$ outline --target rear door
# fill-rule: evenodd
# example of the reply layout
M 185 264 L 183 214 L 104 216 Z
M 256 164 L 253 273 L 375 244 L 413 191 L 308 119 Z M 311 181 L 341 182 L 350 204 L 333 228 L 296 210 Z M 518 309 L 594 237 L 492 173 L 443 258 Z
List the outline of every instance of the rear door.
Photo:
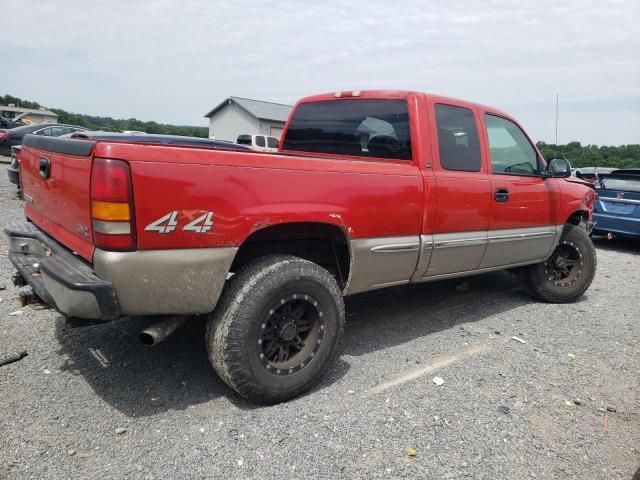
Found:
M 543 163 L 537 151 L 522 129 L 512 120 L 486 111 L 483 117 L 487 148 L 491 169 L 491 187 L 492 191 L 491 214 L 486 252 L 480 268 L 503 266 L 543 259 L 549 254 L 559 230 L 555 227 L 558 223 L 557 214 L 559 191 L 556 180 L 541 178 L 540 173 L 543 168 Z
M 435 195 L 435 203 L 431 197 L 426 199 L 428 205 L 435 206 L 435 214 L 425 225 L 426 242 L 432 244 L 432 253 L 428 266 L 421 262 L 419 275 L 423 277 L 433 277 L 478 269 L 485 251 L 491 206 L 490 185 L 487 167 L 481 147 L 477 111 L 471 106 L 442 103 L 429 104 L 430 117 L 435 118 L 435 131 L 430 132 L 432 147 L 432 156 L 436 161 L 432 162 L 433 178 L 427 177 L 426 197 Z
M 44 136 L 29 135 L 25 137 L 21 153 L 20 167 L 26 216 L 51 236 L 86 259 L 90 261 L 93 253 L 93 245 L 91 240 L 90 195 L 91 155 L 94 142 L 86 140 L 75 140 Z

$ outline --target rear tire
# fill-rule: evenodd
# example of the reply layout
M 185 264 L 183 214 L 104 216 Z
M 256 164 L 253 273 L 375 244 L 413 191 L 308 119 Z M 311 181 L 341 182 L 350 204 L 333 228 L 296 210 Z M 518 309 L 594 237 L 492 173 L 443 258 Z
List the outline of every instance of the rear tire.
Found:
M 519 278 L 525 292 L 534 298 L 548 302 L 557 303 L 567 303 L 575 301 L 582 296 L 589 287 L 594 277 L 597 265 L 596 250 L 586 229 L 579 225 L 567 224 L 558 245 L 549 259 L 542 263 L 522 268 L 519 273 Z
M 321 378 L 333 360 L 344 325 L 344 305 L 341 292 L 335 280 L 327 271 L 316 264 L 293 256 L 274 255 L 261 258 L 243 267 L 230 281 L 208 322 L 206 340 L 211 363 L 222 380 L 233 389 L 251 402 L 266 404 L 278 403 L 296 397 L 312 388 Z

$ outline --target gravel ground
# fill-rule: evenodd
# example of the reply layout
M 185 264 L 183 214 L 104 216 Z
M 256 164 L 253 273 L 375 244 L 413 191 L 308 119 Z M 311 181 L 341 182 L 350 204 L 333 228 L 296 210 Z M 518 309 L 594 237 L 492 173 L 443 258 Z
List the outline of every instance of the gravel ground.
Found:
M 161 345 L 149 349 L 140 345 L 135 337 L 150 319 L 130 318 L 100 327 L 66 330 L 62 318 L 53 311 L 18 307 L 17 290 L 11 283 L 12 268 L 5 255 L 0 256 L 0 299 L 0 358 L 27 349 L 28 357 L 0 368 L 0 478 L 22 479 L 67 478 L 430 478 L 557 478 L 561 479 L 640 478 L 640 308 L 636 297 L 640 288 L 640 242 L 598 240 L 599 269 L 591 289 L 578 303 L 569 305 L 536 304 L 523 294 L 508 273 L 393 289 L 356 296 L 347 300 L 347 329 L 338 360 L 320 386 L 302 398 L 272 407 L 253 407 L 234 394 L 214 374 L 207 361 L 203 339 L 204 321 L 194 320 Z M 21 206 L 7 180 L 5 165 L 0 165 L 0 217 L 2 225 L 21 217 Z M 0 236 L 0 252 L 6 252 L 7 240 Z M 437 375 L 445 381 L 440 387 L 432 381 Z M 518 335 L 526 344 L 510 339 Z

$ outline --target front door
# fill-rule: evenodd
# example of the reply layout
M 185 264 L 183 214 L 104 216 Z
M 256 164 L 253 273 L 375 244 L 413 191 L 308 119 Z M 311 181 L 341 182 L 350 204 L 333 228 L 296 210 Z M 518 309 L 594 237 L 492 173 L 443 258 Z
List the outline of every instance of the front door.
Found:
M 536 150 L 527 137 L 517 124 L 501 116 L 485 113 L 484 118 L 485 129 L 491 167 L 491 218 L 489 226 L 487 248 L 480 268 L 485 268 L 541 260 L 549 255 L 559 232 L 557 214 L 557 205 L 558 191 L 553 180 L 542 178 L 540 174 L 542 163 Z

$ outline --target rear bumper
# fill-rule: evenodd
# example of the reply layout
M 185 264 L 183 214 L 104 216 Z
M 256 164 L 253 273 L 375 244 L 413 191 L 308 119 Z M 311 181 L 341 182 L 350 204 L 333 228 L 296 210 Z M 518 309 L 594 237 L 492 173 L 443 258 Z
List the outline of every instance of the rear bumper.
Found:
M 24 222 L 6 227 L 5 232 L 9 238 L 9 259 L 25 281 L 43 301 L 67 316 L 90 319 L 111 320 L 117 319 L 121 314 L 113 286 L 108 282 L 97 277 L 90 264 L 75 255 L 31 223 Z
M 95 249 L 91 265 L 64 247 L 33 224 L 26 222 L 7 227 L 5 231 L 9 238 L 9 258 L 23 278 L 44 301 L 67 316 L 108 321 L 127 315 L 204 314 L 213 310 L 223 289 L 237 248 L 212 248 L 161 250 L 126 252 L 111 252 Z
M 8 176 L 10 183 L 14 184 L 19 187 L 20 185 L 20 179 L 19 181 L 20 176 L 19 167 L 16 165 L 14 166 L 15 161 L 12 161 L 12 162 L 8 168 L 7 171 Z
M 602 213 L 598 213 L 594 212 L 593 215 L 594 224 L 593 231 L 597 233 L 600 232 L 606 233 L 608 232 L 632 236 L 640 236 L 640 218 L 625 217 Z

